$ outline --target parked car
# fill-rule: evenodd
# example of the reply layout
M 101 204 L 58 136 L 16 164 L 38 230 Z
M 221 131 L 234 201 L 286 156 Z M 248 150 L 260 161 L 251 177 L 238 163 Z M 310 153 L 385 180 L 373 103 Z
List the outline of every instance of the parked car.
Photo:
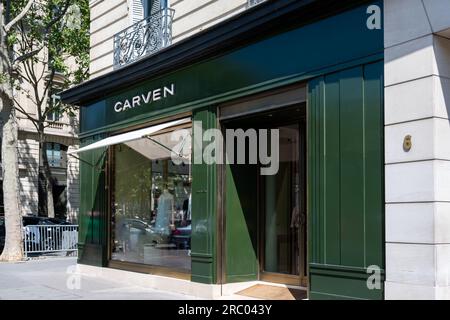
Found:
M 22 219 L 24 227 L 30 225 L 69 225 L 72 224 L 64 220 L 57 218 L 40 217 L 34 216 L 24 216 Z
M 125 218 L 117 222 L 116 229 L 115 249 L 119 251 L 134 251 L 139 250 L 145 245 L 173 245 L 171 231 L 167 228 L 159 228 L 155 226 L 155 223 L 148 223 L 139 219 Z
M 170 238 L 170 242 L 174 244 L 178 248 L 186 249 L 190 249 L 191 243 L 191 224 L 187 225 L 189 226 L 182 227 L 178 227 L 172 231 L 171 237 Z

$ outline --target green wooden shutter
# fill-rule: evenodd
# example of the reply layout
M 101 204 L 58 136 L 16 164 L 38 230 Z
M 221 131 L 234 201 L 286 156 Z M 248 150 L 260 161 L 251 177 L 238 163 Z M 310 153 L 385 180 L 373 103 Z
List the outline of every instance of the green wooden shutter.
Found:
M 308 130 L 308 185 L 310 298 L 315 299 L 338 298 L 383 299 L 383 290 L 369 290 L 367 286 L 367 267 L 374 265 L 378 266 L 384 275 L 384 230 L 383 147 L 383 62 L 377 62 L 316 78 L 309 83 Z

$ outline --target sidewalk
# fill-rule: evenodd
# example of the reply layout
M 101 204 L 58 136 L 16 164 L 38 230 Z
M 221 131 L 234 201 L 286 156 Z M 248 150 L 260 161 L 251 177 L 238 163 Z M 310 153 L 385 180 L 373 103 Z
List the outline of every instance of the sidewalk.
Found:
M 79 281 L 71 281 L 71 268 L 76 265 L 76 258 L 48 258 L 41 260 L 35 260 L 17 263 L 0 263 L 0 300 L 20 299 L 23 300 L 87 300 L 116 300 L 120 299 L 133 300 L 188 300 L 195 299 L 195 297 L 168 292 L 134 286 L 127 286 L 123 284 L 103 278 L 80 276 Z M 78 289 L 74 283 L 80 284 Z

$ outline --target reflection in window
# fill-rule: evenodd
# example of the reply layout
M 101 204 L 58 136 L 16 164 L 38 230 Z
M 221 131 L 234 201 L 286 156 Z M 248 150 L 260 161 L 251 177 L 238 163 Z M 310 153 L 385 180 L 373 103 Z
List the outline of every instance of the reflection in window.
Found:
M 67 147 L 58 143 L 52 143 L 48 142 L 45 144 L 47 159 L 50 167 L 66 168 L 67 164 L 67 158 L 66 153 L 67 151 Z
M 171 141 L 170 132 L 151 137 L 153 141 L 146 138 L 117 145 L 114 149 L 113 171 L 114 170 L 112 233 L 112 259 L 115 260 L 167 267 L 188 271 L 190 270 L 191 221 L 191 176 L 189 163 L 177 165 L 172 162 L 169 149 L 173 149 L 178 142 Z M 182 150 L 185 158 L 190 158 L 190 137 Z

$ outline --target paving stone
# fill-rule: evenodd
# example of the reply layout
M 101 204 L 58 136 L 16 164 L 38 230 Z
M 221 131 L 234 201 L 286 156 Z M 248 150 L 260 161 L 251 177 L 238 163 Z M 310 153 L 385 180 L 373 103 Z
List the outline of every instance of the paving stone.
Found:
M 0 300 L 115 300 L 186 300 L 195 299 L 195 297 L 169 292 L 134 286 L 125 285 L 118 282 L 103 278 L 81 276 L 79 283 L 81 287 L 72 289 L 68 286 L 68 280 L 71 275 L 70 268 L 76 265 L 76 258 L 69 257 L 67 258 L 51 258 L 15 263 L 0 263 Z

